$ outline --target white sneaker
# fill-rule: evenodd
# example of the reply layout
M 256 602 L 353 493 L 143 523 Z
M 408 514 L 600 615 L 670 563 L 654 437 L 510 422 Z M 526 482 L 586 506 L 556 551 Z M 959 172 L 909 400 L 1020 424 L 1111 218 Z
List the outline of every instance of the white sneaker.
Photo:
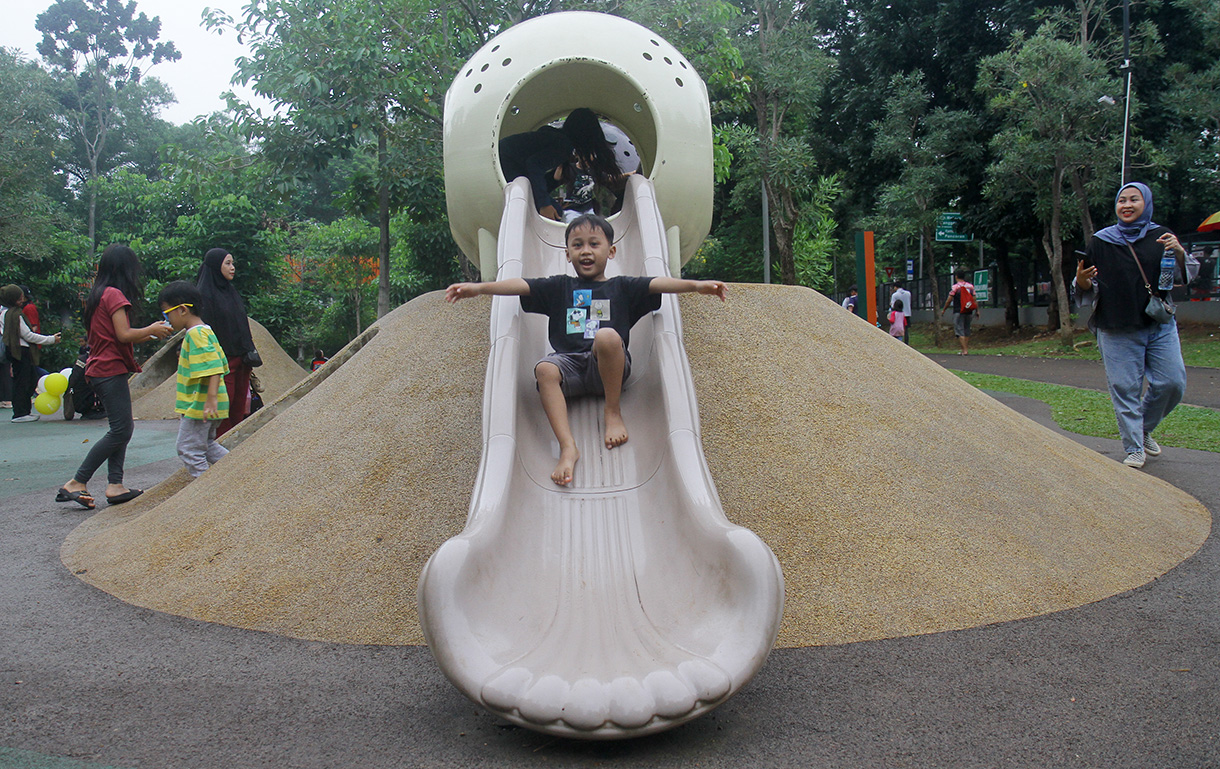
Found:
M 31 414 L 19 417 L 15 417 L 11 419 L 11 423 L 23 423 L 39 421 L 40 417 L 39 415 Z
M 1142 468 L 1145 463 L 1145 453 L 1138 450 L 1127 454 L 1125 459 L 1123 460 L 1123 464 L 1129 467 L 1136 468 Z
M 1160 445 L 1149 435 L 1145 435 L 1143 443 L 1144 453 L 1148 456 L 1159 456 L 1162 452 Z

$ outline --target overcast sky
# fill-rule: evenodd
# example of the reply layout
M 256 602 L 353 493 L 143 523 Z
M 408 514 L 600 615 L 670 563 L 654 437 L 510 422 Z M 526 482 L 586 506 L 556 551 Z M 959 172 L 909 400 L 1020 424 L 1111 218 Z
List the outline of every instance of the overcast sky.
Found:
M 220 94 L 232 88 L 242 99 L 253 100 L 250 90 L 233 87 L 228 83 L 235 71 L 234 60 L 246 52 L 230 31 L 218 36 L 202 27 L 201 13 L 205 7 L 220 8 L 237 20 L 247 0 L 136 0 L 136 10 L 161 19 L 160 41 L 172 41 L 183 56 L 178 62 L 163 62 L 150 69 L 148 73 L 168 84 L 178 102 L 163 110 L 161 117 L 174 124 L 188 123 L 197 116 L 208 114 L 226 108 Z M 5 3 L 4 21 L 0 26 L 0 47 L 20 49 L 29 59 L 38 59 L 36 47 L 42 36 L 35 28 L 36 17 L 52 4 L 52 0 L 15 0 Z

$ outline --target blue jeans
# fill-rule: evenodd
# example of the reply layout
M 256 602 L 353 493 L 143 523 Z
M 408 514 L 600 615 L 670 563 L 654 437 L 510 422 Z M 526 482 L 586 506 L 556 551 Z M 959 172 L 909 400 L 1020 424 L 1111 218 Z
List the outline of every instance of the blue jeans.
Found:
M 1134 330 L 1097 330 L 1097 340 L 1104 364 L 1111 398 L 1125 452 L 1130 453 L 1143 450 L 1143 440 L 1181 400 L 1185 391 L 1186 373 L 1181 351 L 1176 322 L 1171 322 Z M 1148 386 L 1144 391 L 1145 378 Z

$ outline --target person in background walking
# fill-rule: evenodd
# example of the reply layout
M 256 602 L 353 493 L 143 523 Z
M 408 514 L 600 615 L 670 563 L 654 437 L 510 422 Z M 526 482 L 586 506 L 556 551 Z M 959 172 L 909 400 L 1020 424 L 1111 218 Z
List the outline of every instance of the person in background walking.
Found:
M 965 270 L 960 269 L 955 272 L 956 281 L 951 289 L 941 312 L 942 316 L 952 303 L 954 315 L 954 329 L 961 348 L 959 354 L 968 356 L 968 344 L 973 318 L 980 311 L 975 296 L 975 287 L 967 281 L 967 274 Z

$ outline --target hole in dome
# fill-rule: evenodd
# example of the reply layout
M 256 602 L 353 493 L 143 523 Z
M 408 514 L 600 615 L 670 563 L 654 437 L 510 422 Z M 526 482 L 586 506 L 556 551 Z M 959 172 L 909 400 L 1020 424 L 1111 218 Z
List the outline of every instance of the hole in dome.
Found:
M 511 58 L 507 58 L 503 60 L 502 65 L 506 67 L 507 66 L 511 63 L 512 59 Z
M 480 68 L 480 72 L 486 72 L 489 67 L 489 64 L 485 64 Z
M 675 78 L 675 81 L 680 88 L 684 85 L 682 80 L 679 78 Z
M 666 64 L 671 65 L 673 64 L 672 60 L 668 57 L 664 57 L 664 60 Z
M 480 84 L 475 84 L 477 85 L 473 88 L 474 93 L 479 93 L 481 90 L 482 86 L 481 82 Z

